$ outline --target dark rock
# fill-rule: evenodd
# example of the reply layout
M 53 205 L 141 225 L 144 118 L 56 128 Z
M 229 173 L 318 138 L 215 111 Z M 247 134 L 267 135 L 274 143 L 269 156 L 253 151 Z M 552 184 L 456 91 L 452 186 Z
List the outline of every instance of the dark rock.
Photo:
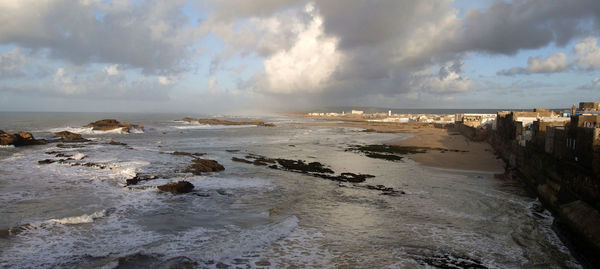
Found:
M 231 160 L 236 162 L 240 162 L 250 164 L 254 163 L 253 162 L 242 158 L 232 157 L 232 159 Z
M 344 180 L 339 180 L 342 181 L 347 181 L 353 183 L 358 183 L 363 182 L 367 179 L 365 178 L 371 178 L 375 177 L 375 176 L 367 174 L 357 174 L 346 172 L 340 174 L 339 178 Z
M 194 185 L 189 182 L 185 181 L 178 181 L 180 182 L 176 182 L 163 185 L 159 186 L 158 187 L 159 190 L 165 192 L 170 192 L 174 194 L 180 194 L 187 193 L 191 192 L 194 188 Z
M 331 169 L 324 167 L 321 163 L 317 162 L 312 162 L 307 164 L 303 161 L 302 160 L 298 160 L 276 159 L 277 163 L 283 167 L 284 169 L 293 170 L 304 172 L 328 173 L 335 173 Z
M 131 129 L 137 129 L 142 130 L 145 128 L 141 125 L 131 124 L 132 123 L 124 122 L 120 122 L 114 119 L 103 119 L 105 120 L 100 120 L 89 124 L 84 127 L 92 127 L 92 130 L 105 131 L 113 130 L 116 129 L 121 128 L 123 132 L 130 132 Z
M 225 151 L 232 153 L 238 152 L 241 150 L 234 149 L 230 149 Z
M 250 121 L 231 121 L 227 120 L 211 119 L 201 119 L 185 117 L 186 118 L 181 119 L 182 121 L 191 122 L 195 122 L 212 125 L 255 125 L 260 126 L 271 127 L 276 126 L 272 123 L 266 123 L 262 121 L 256 121 L 258 120 Z
M 74 133 L 67 131 L 63 131 L 55 133 L 55 137 L 58 137 L 64 139 L 62 140 L 77 141 L 87 141 L 81 135 L 81 134 Z
M 57 146 L 55 147 L 64 148 L 82 148 L 86 147 L 84 145 L 70 144 L 64 144 L 60 143 L 55 145 Z
M 368 128 L 364 130 L 362 131 L 364 132 L 376 132 L 376 130 L 372 128 Z
M 23 132 L 13 133 L 9 132 L 7 133 L 0 130 L 0 145 L 13 145 L 16 147 L 20 146 L 37 145 L 45 144 L 47 142 L 42 139 L 35 139 L 31 133 Z
M 128 144 L 112 140 L 107 144 L 114 145 L 126 146 Z
M 216 161 L 207 159 L 202 159 L 199 158 L 192 160 L 193 164 L 192 164 L 185 169 L 185 172 L 189 172 L 195 174 L 195 175 L 199 175 L 204 172 L 214 172 L 223 171 L 225 168 L 220 164 Z
M 186 156 L 195 157 L 193 158 L 199 157 L 205 155 L 205 153 L 192 153 L 180 151 L 176 151 L 170 154 L 180 156 Z
M 49 159 L 44 159 L 46 160 L 42 160 L 38 161 L 38 164 L 42 165 L 45 164 L 50 164 L 56 162 L 55 160 Z
M 152 180 L 157 178 L 157 176 L 151 175 L 144 175 L 136 174 L 136 176 L 132 178 L 126 180 L 126 186 L 135 185 L 142 181 L 147 181 Z

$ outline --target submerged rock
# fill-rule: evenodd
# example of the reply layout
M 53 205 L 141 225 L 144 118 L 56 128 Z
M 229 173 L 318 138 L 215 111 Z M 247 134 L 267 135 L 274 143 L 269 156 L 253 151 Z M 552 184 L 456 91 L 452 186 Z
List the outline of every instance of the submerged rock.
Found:
M 9 132 L 7 133 L 1 130 L 0 131 L 0 145 L 13 145 L 16 147 L 20 146 L 35 145 L 39 145 L 47 143 L 44 139 L 35 139 L 31 133 L 25 132 L 21 132 L 15 133 Z
M 199 157 L 205 155 L 205 153 L 193 153 L 178 151 L 174 151 L 176 152 L 171 153 L 172 155 L 181 156 L 186 156 L 195 157 L 193 158 Z
M 158 187 L 159 190 L 165 192 L 169 192 L 175 194 L 180 194 L 187 193 L 191 192 L 194 188 L 194 185 L 187 181 L 178 181 L 180 182 L 176 182 L 163 185 L 159 186 Z
M 114 119 L 103 119 L 105 120 L 101 120 L 94 122 L 88 124 L 83 127 L 91 127 L 93 131 L 94 130 L 101 131 L 108 131 L 120 128 L 124 132 L 130 132 L 132 128 L 133 129 L 143 130 L 144 129 L 143 125 L 139 125 L 133 124 L 126 122 L 120 122 Z
M 49 159 L 44 159 L 46 160 L 42 160 L 38 161 L 38 164 L 42 165 L 45 164 L 50 164 L 56 162 L 55 160 Z
M 195 122 L 212 125 L 255 125 L 259 126 L 272 127 L 276 125 L 272 123 L 266 123 L 262 121 L 255 120 L 251 121 L 234 121 L 224 120 L 214 119 L 198 118 L 194 118 L 186 117 L 180 120 L 190 122 Z
M 117 141 L 112 140 L 107 144 L 113 145 L 128 146 L 126 145 L 128 144 L 124 143 Z
M 231 160 L 236 162 L 240 162 L 250 164 L 254 163 L 253 162 L 242 158 L 232 157 L 232 159 Z
M 216 161 L 207 159 L 202 159 L 198 158 L 192 160 L 193 164 L 189 165 L 185 170 L 185 172 L 189 172 L 194 174 L 195 175 L 201 175 L 201 173 L 206 172 L 214 172 L 223 171 L 225 168 L 220 164 Z

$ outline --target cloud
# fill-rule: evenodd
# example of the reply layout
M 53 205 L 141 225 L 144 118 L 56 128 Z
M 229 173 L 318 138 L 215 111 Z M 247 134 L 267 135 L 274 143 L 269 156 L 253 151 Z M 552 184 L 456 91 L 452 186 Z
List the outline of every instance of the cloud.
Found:
M 463 51 L 480 51 L 493 54 L 506 54 L 511 55 L 523 49 L 537 49 L 553 43 L 559 46 L 563 46 L 573 39 L 584 35 L 588 35 L 591 29 L 598 29 L 600 14 L 600 6 L 596 0 L 553 1 L 533 0 L 519 0 L 515 1 L 495 1 L 489 9 L 475 9 L 468 12 L 464 21 L 461 25 L 453 42 L 448 45 L 450 49 L 458 52 Z
M 298 35 L 296 43 L 288 50 L 283 50 L 275 54 L 264 62 L 265 75 L 263 84 L 266 91 L 273 93 L 314 92 L 319 91 L 323 89 L 338 65 L 342 56 L 337 50 L 337 39 L 324 36 L 322 25 L 322 17 L 314 15 L 314 6 L 310 4 L 306 6 L 306 12 L 313 16 L 312 21 L 306 25 Z
M 600 48 L 597 44 L 597 39 L 594 37 L 587 37 L 573 47 L 573 55 L 578 58 L 577 61 L 577 65 L 580 69 L 585 70 L 593 70 L 600 69 Z
M 433 74 L 428 70 L 414 73 L 415 79 L 413 83 L 418 90 L 425 92 L 439 94 L 449 94 L 466 92 L 472 89 L 474 84 L 470 79 L 461 77 L 463 62 L 448 62 L 440 67 L 438 74 Z
M 31 0 L 10 0 L 0 2 L 0 37 L 0 44 L 13 44 L 25 48 L 46 50 L 50 58 L 63 60 L 76 64 L 101 63 L 118 64 L 131 68 L 139 68 L 146 74 L 162 74 L 184 72 L 187 67 L 187 61 L 194 53 L 194 43 L 198 36 L 197 30 L 185 26 L 188 20 L 181 10 L 185 1 L 151 1 L 135 4 L 128 1 L 83 1 L 51 0 L 42 2 Z
M 518 67 L 514 67 L 507 70 L 502 70 L 497 72 L 498 75 L 511 76 L 519 74 L 523 74 L 546 73 L 554 73 L 566 71 L 568 67 L 567 58 L 565 53 L 559 52 L 561 53 L 552 54 L 546 58 L 536 57 L 528 57 L 528 66 L 524 68 Z
M 596 77 L 598 78 L 593 79 L 590 83 L 583 85 L 580 86 L 575 89 L 584 90 L 596 90 L 600 89 L 600 77 Z
M 172 87 L 171 83 L 161 83 L 161 75 L 154 79 L 153 78 L 139 75 L 134 78 L 129 78 L 127 75 L 116 72 L 114 66 L 108 66 L 95 71 L 79 70 L 77 68 L 59 67 L 47 80 L 37 81 L 18 81 L 0 86 L 0 91 L 13 93 L 30 96 L 60 97 L 77 98 L 104 100 L 146 100 L 165 101 L 169 99 L 168 94 Z
M 0 79 L 5 78 L 12 78 L 19 77 L 24 75 L 22 68 L 26 65 L 27 61 L 25 56 L 20 48 L 14 48 L 14 49 L 7 51 L 0 55 Z

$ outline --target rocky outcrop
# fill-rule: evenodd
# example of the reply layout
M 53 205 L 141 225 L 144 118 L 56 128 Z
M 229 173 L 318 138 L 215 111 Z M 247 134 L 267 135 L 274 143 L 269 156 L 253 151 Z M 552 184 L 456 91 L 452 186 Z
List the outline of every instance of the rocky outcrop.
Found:
M 255 121 L 234 121 L 224 120 L 214 119 L 198 118 L 194 118 L 186 117 L 180 120 L 190 122 L 196 122 L 204 124 L 215 125 L 255 125 L 259 126 L 272 127 L 276 125 L 272 123 L 266 123 L 263 121 L 253 120 Z
M 62 132 L 57 132 L 55 133 L 55 137 L 57 137 L 61 138 L 65 140 L 84 140 L 81 134 L 74 133 L 67 131 L 60 131 Z
M 90 127 L 93 129 L 91 130 L 100 131 L 108 131 L 120 128 L 124 132 L 129 132 L 133 129 L 142 130 L 144 129 L 143 125 L 139 125 L 133 124 L 126 122 L 120 122 L 114 119 L 105 119 L 94 122 L 88 124 L 83 127 Z
M 194 185 L 187 181 L 178 181 L 180 182 L 176 182 L 163 185 L 157 187 L 160 191 L 173 193 L 174 194 L 182 194 L 191 192 L 194 188 Z
M 369 178 L 374 178 L 375 176 L 367 174 L 357 174 L 349 172 L 343 172 L 335 176 L 335 172 L 321 163 L 317 162 L 312 162 L 308 163 L 302 160 L 292 160 L 280 158 L 275 159 L 253 154 L 248 154 L 244 160 L 244 158 L 232 157 L 232 161 L 256 165 L 257 166 L 266 166 L 272 169 L 281 170 L 309 175 L 315 177 L 326 179 L 339 182 L 341 187 L 346 185 L 343 183 L 360 183 L 364 182 Z M 372 190 L 380 191 L 382 195 L 388 195 L 393 196 L 402 194 L 406 194 L 403 191 L 381 185 L 358 185 L 354 184 L 353 186 L 357 188 L 362 188 Z
M 35 145 L 39 145 L 47 143 L 42 139 L 35 139 L 31 133 L 25 132 L 21 132 L 15 133 L 9 132 L 7 133 L 1 130 L 0 131 L 0 145 L 13 145 L 16 147 L 20 146 Z
M 202 173 L 223 171 L 225 168 L 220 164 L 216 161 L 207 159 L 202 159 L 198 158 L 192 160 L 193 164 L 189 165 L 185 170 L 185 172 L 187 172 L 191 173 L 195 175 L 201 175 Z
M 126 145 L 128 144 L 117 141 L 111 140 L 108 144 L 113 145 L 124 146 L 128 146 Z

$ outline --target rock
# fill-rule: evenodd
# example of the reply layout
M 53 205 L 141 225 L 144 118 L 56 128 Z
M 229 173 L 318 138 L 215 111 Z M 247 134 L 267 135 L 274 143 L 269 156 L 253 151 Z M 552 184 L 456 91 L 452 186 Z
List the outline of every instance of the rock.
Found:
M 212 125 L 255 125 L 260 126 L 271 127 L 276 126 L 272 123 L 264 123 L 266 122 L 256 120 L 252 121 L 232 121 L 226 120 L 199 118 L 201 119 L 186 117 L 180 120 L 190 122 L 195 122 Z
M 224 170 L 225 168 L 220 164 L 216 161 L 207 159 L 202 159 L 199 158 L 192 160 L 193 164 L 192 164 L 186 168 L 185 172 L 189 172 L 195 174 L 195 175 L 199 175 L 204 172 L 216 172 Z
M 61 138 L 65 140 L 85 140 L 81 135 L 81 134 L 74 133 L 67 131 L 63 131 L 55 133 L 55 137 L 57 137 Z
M 105 120 L 101 120 L 94 122 L 88 124 L 83 127 L 91 127 L 93 131 L 94 130 L 101 131 L 108 131 L 116 129 L 121 128 L 123 132 L 130 132 L 132 128 L 133 129 L 143 130 L 144 129 L 143 125 L 139 125 L 133 124 L 126 122 L 120 122 L 114 119 L 103 119 Z
M 375 177 L 375 176 L 367 174 L 357 174 L 346 172 L 340 174 L 339 178 L 344 180 L 348 182 L 355 183 L 365 182 L 366 178 L 371 178 Z
M 241 151 L 237 149 L 230 149 L 225 151 L 228 151 L 226 152 L 235 153 Z
M 39 145 L 44 144 L 47 142 L 42 139 L 35 139 L 31 133 L 23 132 L 13 133 L 9 132 L 7 133 L 0 130 L 0 145 L 13 145 L 16 147 L 20 146 L 35 145 Z
M 120 142 L 111 140 L 108 144 L 112 145 L 116 145 L 125 146 L 128 144 Z
M 147 181 L 152 180 L 157 178 L 157 176 L 151 175 L 144 175 L 136 174 L 136 176 L 132 178 L 128 179 L 126 179 L 126 186 L 135 185 L 142 181 Z
M 232 159 L 231 160 L 236 162 L 240 162 L 250 164 L 254 163 L 253 162 L 242 158 L 232 157 Z
M 364 130 L 362 131 L 364 132 L 376 132 L 376 130 L 372 128 L 368 128 Z
M 159 190 L 165 192 L 170 192 L 174 194 L 180 194 L 187 193 L 191 192 L 194 188 L 194 185 L 189 182 L 185 181 L 178 181 L 180 182 L 176 182 L 163 185 L 159 186 L 158 187 Z
M 334 171 L 328 168 L 324 167 L 321 163 L 317 162 L 313 162 L 306 164 L 304 161 L 300 160 L 295 161 L 295 160 L 280 159 L 276 159 L 277 163 L 283 167 L 284 168 L 290 170 L 295 170 L 305 172 L 328 173 L 334 173 Z
M 196 158 L 197 157 L 205 155 L 205 153 L 192 153 L 186 152 L 176 151 L 170 154 L 180 156 L 188 156 Z
M 42 165 L 45 164 L 50 164 L 56 162 L 55 160 L 49 159 L 44 159 L 46 160 L 42 160 L 38 161 L 38 164 Z

